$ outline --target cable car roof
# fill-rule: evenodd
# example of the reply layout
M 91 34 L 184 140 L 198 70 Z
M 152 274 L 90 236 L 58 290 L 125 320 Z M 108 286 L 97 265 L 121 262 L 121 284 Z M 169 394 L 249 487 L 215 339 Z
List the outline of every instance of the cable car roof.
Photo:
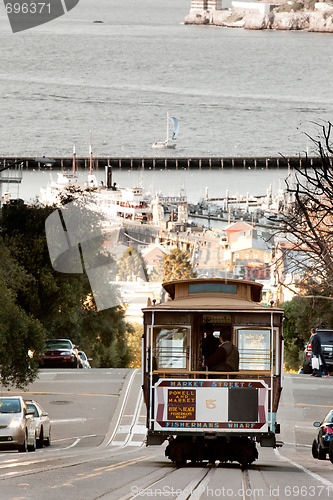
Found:
M 262 311 L 272 310 L 272 307 L 261 303 L 261 294 L 263 286 L 261 283 L 243 280 L 219 278 L 190 278 L 192 279 L 174 280 L 163 283 L 163 287 L 168 294 L 171 300 L 152 306 L 156 309 L 179 309 L 212 310 L 216 309 L 220 311 L 224 309 L 235 310 L 244 310 L 248 309 Z M 281 309 L 274 307 L 274 311 L 282 311 Z
M 223 294 L 230 293 L 234 294 L 237 288 L 237 295 L 239 295 L 239 286 L 247 289 L 247 296 L 249 292 L 252 300 L 258 302 L 261 300 L 261 292 L 263 285 L 260 283 L 250 281 L 233 279 L 219 278 L 189 278 L 191 279 L 174 280 L 163 283 L 163 287 L 173 300 L 183 294 L 179 293 L 181 289 L 187 288 L 189 295 L 191 292 L 191 286 L 197 287 L 197 291 L 194 293 L 200 293 L 201 288 L 201 293 L 218 294 Z

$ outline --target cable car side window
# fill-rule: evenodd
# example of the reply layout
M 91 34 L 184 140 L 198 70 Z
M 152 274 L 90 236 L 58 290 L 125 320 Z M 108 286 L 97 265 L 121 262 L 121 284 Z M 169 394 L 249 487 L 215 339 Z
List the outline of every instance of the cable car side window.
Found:
M 239 328 L 238 333 L 239 367 L 241 370 L 271 370 L 271 329 L 261 329 Z
M 176 326 L 178 327 L 162 326 L 154 326 L 153 330 L 154 336 L 154 342 L 153 355 L 156 362 L 156 366 L 158 370 L 163 369 L 172 369 L 176 368 L 178 369 L 189 370 L 189 353 L 190 331 L 190 327 Z

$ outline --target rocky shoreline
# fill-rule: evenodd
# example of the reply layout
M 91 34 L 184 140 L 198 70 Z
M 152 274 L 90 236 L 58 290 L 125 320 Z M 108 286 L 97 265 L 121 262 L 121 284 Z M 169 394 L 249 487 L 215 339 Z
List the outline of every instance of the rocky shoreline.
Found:
M 333 33 L 333 6 L 325 3 L 320 3 L 320 7 L 313 10 L 302 10 L 286 12 L 279 12 L 279 8 L 272 9 L 269 13 L 262 14 L 251 9 L 234 8 L 230 9 L 205 11 L 192 9 L 184 21 L 185 24 L 201 24 L 257 30 L 271 29 L 276 30 L 301 30 L 310 32 Z

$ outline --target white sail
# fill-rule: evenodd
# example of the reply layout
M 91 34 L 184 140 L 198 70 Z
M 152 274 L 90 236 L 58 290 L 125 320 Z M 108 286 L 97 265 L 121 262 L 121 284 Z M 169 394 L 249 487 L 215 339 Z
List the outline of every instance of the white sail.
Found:
M 170 142 L 169 133 L 169 123 L 171 120 L 173 127 L 172 140 L 174 141 L 177 139 L 179 130 L 179 122 L 177 118 L 173 117 L 169 117 L 169 114 L 167 113 L 166 141 L 159 141 L 155 142 L 152 146 L 152 148 L 157 149 L 175 149 L 176 147 L 176 143 L 174 142 Z

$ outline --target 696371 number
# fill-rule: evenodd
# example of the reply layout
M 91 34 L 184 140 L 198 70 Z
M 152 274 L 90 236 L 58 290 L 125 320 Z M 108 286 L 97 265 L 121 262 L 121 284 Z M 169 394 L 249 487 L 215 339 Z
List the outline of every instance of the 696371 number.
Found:
M 10 2 L 6 2 L 6 10 L 7 14 L 40 14 L 44 13 L 51 14 L 51 4 L 42 2 L 25 2 L 21 3 L 17 2 L 12 3 Z

